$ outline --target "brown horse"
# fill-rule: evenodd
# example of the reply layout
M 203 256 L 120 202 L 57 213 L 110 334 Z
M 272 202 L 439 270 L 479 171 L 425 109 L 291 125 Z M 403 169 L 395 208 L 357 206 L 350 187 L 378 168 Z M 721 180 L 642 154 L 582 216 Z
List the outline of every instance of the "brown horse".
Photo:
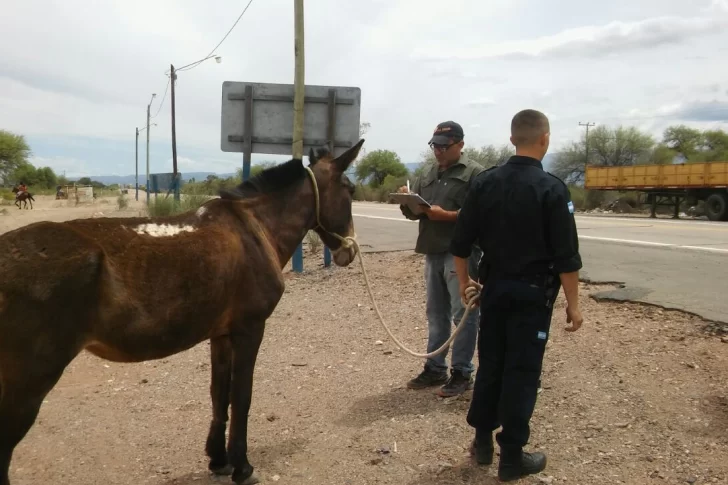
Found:
M 205 340 L 211 339 L 211 384 L 212 418 L 206 444 L 210 470 L 219 474 L 231 474 L 235 484 L 250 484 L 259 482 L 247 457 L 247 426 L 252 394 L 254 368 L 266 322 L 285 291 L 282 270 L 309 230 L 315 230 L 331 250 L 336 264 L 344 267 L 353 261 L 357 252 L 346 237 L 354 237 L 352 214 L 353 185 L 343 173 L 360 152 L 362 140 L 336 159 L 324 150 L 309 154 L 310 167 L 295 159 L 268 169 L 230 191 L 225 191 L 193 212 L 162 218 L 103 218 L 34 223 L 0 236 L 0 453 L 0 485 L 9 485 L 9 466 L 14 449 L 33 425 L 45 395 L 54 387 L 69 363 L 84 349 L 109 361 L 130 363 L 163 358 L 188 349 Z M 225 435 L 229 405 L 231 410 L 229 439 L 226 446 Z
M 16 185 L 11 191 L 16 195 L 15 205 L 17 205 L 20 211 L 21 207 L 21 203 L 24 203 L 26 210 L 28 205 L 28 201 L 30 201 L 30 206 L 31 210 L 33 209 L 32 202 L 35 200 L 30 192 L 26 191 L 19 195 L 18 194 L 19 190 Z

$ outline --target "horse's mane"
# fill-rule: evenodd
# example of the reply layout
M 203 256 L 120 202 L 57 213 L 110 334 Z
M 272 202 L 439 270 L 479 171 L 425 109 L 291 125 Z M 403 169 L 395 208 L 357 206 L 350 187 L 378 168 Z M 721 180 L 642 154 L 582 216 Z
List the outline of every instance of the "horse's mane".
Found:
M 290 187 L 297 182 L 303 180 L 306 176 L 306 170 L 301 159 L 292 159 L 284 163 L 278 164 L 264 170 L 257 175 L 245 181 L 233 189 L 223 189 L 219 192 L 221 199 L 236 200 L 248 198 L 254 196 L 283 190 Z

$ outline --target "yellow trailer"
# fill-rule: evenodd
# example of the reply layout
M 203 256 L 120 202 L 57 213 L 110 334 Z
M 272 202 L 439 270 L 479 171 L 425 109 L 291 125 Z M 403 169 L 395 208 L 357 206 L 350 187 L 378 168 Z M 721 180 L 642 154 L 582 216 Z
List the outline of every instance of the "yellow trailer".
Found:
M 681 198 L 687 200 L 690 205 L 694 204 L 699 200 L 704 200 L 706 214 L 710 220 L 728 221 L 728 161 L 716 161 L 714 162 L 659 165 L 655 164 L 618 167 L 587 166 L 585 177 L 585 188 L 593 190 L 641 191 L 646 193 L 653 206 L 653 213 L 659 197 L 674 199 L 676 210 Z

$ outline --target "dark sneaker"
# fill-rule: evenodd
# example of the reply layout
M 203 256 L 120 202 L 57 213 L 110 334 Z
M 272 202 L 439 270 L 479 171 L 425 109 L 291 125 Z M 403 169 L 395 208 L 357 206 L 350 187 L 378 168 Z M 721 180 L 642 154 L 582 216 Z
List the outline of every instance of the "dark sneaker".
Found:
M 490 443 L 479 443 L 474 438 L 471 444 L 470 451 L 471 455 L 475 457 L 478 464 L 483 465 L 490 465 L 493 461 L 494 447 L 492 439 Z
M 453 370 L 450 377 L 444 385 L 438 390 L 437 394 L 441 397 L 452 397 L 461 394 L 467 390 L 473 390 L 473 379 L 472 375 L 466 376 L 459 371 Z
M 524 477 L 528 475 L 537 474 L 545 469 L 547 460 L 545 455 L 541 452 L 531 453 L 521 452 L 520 457 L 517 454 L 515 459 L 507 458 L 504 461 L 504 455 L 502 452 L 499 465 L 498 474 L 499 481 L 513 481 Z
M 407 383 L 407 387 L 411 389 L 422 389 L 439 385 L 440 385 L 448 381 L 447 372 L 438 372 L 426 367 L 419 375 Z

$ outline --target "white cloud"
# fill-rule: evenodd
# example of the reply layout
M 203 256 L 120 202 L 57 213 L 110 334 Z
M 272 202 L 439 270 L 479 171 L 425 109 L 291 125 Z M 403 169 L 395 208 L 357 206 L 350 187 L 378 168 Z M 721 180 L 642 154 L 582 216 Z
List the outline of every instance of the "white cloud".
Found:
M 426 47 L 419 47 L 413 51 L 412 57 L 422 59 L 482 59 L 495 58 L 516 60 L 537 57 L 557 58 L 564 57 L 583 57 L 592 58 L 640 49 L 647 49 L 667 45 L 675 45 L 691 38 L 722 32 L 728 25 L 728 8 L 725 1 L 714 0 L 714 4 L 706 13 L 711 15 L 691 17 L 671 16 L 652 17 L 632 22 L 614 21 L 598 26 L 585 26 L 563 30 L 557 34 L 522 40 L 480 45 L 455 51 L 447 47 L 430 45 Z

